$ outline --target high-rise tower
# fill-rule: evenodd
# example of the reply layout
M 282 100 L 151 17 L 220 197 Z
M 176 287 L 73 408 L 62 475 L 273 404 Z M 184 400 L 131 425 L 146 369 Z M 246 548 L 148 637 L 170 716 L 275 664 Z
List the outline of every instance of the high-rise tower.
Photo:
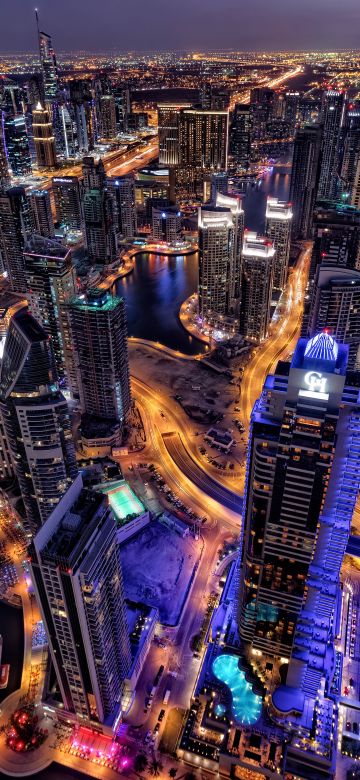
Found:
M 239 315 L 240 302 L 241 296 L 242 270 L 242 251 L 244 232 L 244 214 L 241 197 L 235 196 L 231 196 L 218 192 L 215 194 L 215 203 L 216 207 L 225 208 L 229 209 L 231 213 L 233 224 L 233 238 L 229 265 L 227 277 L 227 313 Z
M 0 370 L 0 398 L 6 434 L 10 445 L 13 463 L 25 508 L 27 523 L 33 533 L 43 524 L 70 486 L 77 473 L 77 469 L 68 406 L 59 388 L 54 357 L 50 337 L 27 310 L 21 310 L 12 318 L 6 338 Z
M 290 249 L 291 223 L 293 215 L 290 203 L 281 202 L 276 198 L 267 197 L 265 233 L 272 242 L 275 248 L 275 252 L 273 278 L 273 287 L 279 290 L 283 290 L 286 284 Z
M 336 194 L 338 185 L 339 165 L 340 134 L 343 123 L 345 107 L 345 94 L 334 90 L 330 90 L 324 93 L 322 110 L 323 122 L 323 132 L 321 162 L 318 189 L 318 198 L 334 198 Z
M 0 193 L 0 251 L 9 279 L 12 289 L 19 292 L 24 292 L 26 287 L 24 260 L 23 252 L 25 243 L 30 235 L 32 230 L 32 223 L 30 207 L 25 188 L 21 187 L 11 187 L 6 192 Z
M 271 241 L 267 238 L 258 236 L 256 233 L 245 231 L 242 253 L 242 265 L 243 269 L 242 282 L 240 329 L 245 338 L 257 344 L 261 343 L 267 336 L 270 319 L 270 311 L 273 282 L 273 274 L 275 249 Z
M 93 419 L 104 420 L 118 425 L 119 435 L 128 417 L 131 406 L 131 396 L 128 358 L 126 313 L 124 300 L 113 296 L 103 290 L 89 290 L 86 297 L 77 298 L 69 304 L 69 311 L 72 337 L 75 353 L 81 409 L 83 414 Z
M 108 177 L 106 181 L 106 186 L 108 193 L 112 196 L 115 209 L 115 220 L 117 233 L 119 238 L 133 238 L 136 233 L 137 228 L 135 202 L 135 189 L 134 178 L 131 176 L 121 176 L 119 177 Z
M 293 208 L 292 237 L 296 239 L 304 239 L 309 238 L 318 183 L 322 132 L 320 126 L 306 126 L 297 131 L 295 138 L 289 198 Z
M 359 387 L 346 385 L 348 347 L 339 344 L 325 331 L 309 339 L 300 339 L 291 362 L 279 362 L 274 376 L 267 376 L 261 397 L 255 404 L 251 419 L 244 510 L 244 534 L 241 558 L 239 629 L 245 655 L 257 654 L 262 657 L 262 663 L 283 664 L 282 682 L 272 694 L 272 713 L 275 718 L 285 718 L 290 728 L 300 721 L 306 736 L 311 734 L 319 694 L 328 690 L 334 672 L 329 660 L 329 652 L 334 644 L 340 569 L 346 548 L 360 480 L 360 410 Z
M 46 238 L 54 238 L 55 234 L 54 223 L 52 215 L 50 197 L 48 190 L 31 190 L 28 196 L 30 205 L 33 230 L 36 233 Z
M 46 628 L 51 656 L 65 709 L 77 716 L 81 724 L 102 723 L 116 727 L 121 711 L 121 697 L 124 680 L 129 670 L 131 661 L 120 560 L 116 537 L 116 524 L 107 500 L 101 493 L 83 489 L 79 475 L 36 536 L 30 548 L 31 571 L 38 602 Z
M 56 214 L 56 221 L 68 229 L 81 230 L 82 222 L 82 211 L 79 179 L 75 176 L 66 176 L 62 177 L 54 177 L 52 180 L 52 188 L 54 197 Z
M 70 390 L 73 396 L 77 396 L 77 380 L 74 361 L 74 354 L 69 327 L 69 319 L 67 305 L 77 292 L 75 268 L 72 261 L 71 250 L 54 239 L 50 239 L 34 234 L 26 244 L 24 250 L 27 296 L 31 312 L 51 338 L 52 345 L 58 374 L 60 382 Z
M 51 103 L 56 100 L 58 93 L 58 73 L 56 57 L 53 47 L 51 36 L 39 29 L 38 11 L 35 9 L 35 14 L 37 27 L 40 61 L 43 78 L 43 91 L 45 101 Z
M 349 345 L 348 369 L 360 371 L 360 271 L 342 266 L 327 266 L 325 262 L 318 266 L 313 285 L 309 313 L 306 319 L 306 335 L 311 337 L 323 329 L 328 329 L 329 333 L 335 338 L 338 343 L 343 343 Z
M 55 168 L 57 163 L 56 156 L 55 139 L 51 116 L 49 110 L 39 103 L 33 113 L 33 130 L 36 158 L 38 168 Z
M 199 313 L 200 317 L 211 323 L 219 323 L 220 317 L 227 314 L 229 295 L 229 271 L 233 251 L 234 229 L 231 209 L 211 206 L 204 206 L 199 209 L 198 219 L 199 239 L 199 278 L 198 285 Z

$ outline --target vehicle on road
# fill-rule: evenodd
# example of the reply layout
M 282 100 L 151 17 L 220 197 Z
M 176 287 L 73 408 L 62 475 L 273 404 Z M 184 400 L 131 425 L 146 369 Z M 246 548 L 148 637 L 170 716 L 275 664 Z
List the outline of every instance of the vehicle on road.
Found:
M 167 704 L 169 700 L 171 692 L 171 690 L 169 689 L 167 689 L 164 695 L 163 702 L 165 704 Z
M 165 715 L 165 709 L 161 709 L 159 713 L 158 720 L 159 721 L 161 722 L 163 719 Z

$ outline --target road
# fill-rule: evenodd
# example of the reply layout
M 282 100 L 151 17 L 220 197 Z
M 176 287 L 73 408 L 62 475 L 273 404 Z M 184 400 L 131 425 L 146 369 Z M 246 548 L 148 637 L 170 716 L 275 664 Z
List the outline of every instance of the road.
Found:
M 269 81 L 265 81 L 262 83 L 255 84 L 254 87 L 256 86 L 266 88 L 273 88 L 279 86 L 283 83 L 300 74 L 303 70 L 302 66 L 298 66 L 287 71 L 281 76 Z M 238 93 L 233 94 L 231 100 L 230 108 L 233 110 L 236 103 L 250 103 L 250 94 L 251 90 L 245 90 Z
M 111 152 L 103 157 L 104 164 L 107 176 L 126 175 L 148 164 L 158 156 L 158 139 L 156 136 L 144 146 L 139 144 L 139 146 L 130 151 L 118 150 Z M 82 165 L 81 163 L 46 173 L 41 172 L 41 176 L 46 180 L 37 185 L 37 189 L 50 189 L 52 184 L 52 178 L 56 177 L 71 176 L 76 176 L 82 179 Z
M 163 433 L 163 439 L 168 452 L 175 463 L 189 479 L 208 495 L 229 509 L 240 514 L 242 510 L 242 500 L 240 496 L 227 488 L 221 485 L 205 472 L 192 457 L 184 444 L 182 437 L 177 432 Z
M 296 266 L 290 275 L 285 297 L 285 312 L 283 317 L 272 327 L 270 335 L 267 341 L 257 349 L 254 357 L 245 370 L 241 385 L 240 410 L 240 418 L 248 430 L 252 410 L 255 400 L 260 396 L 265 378 L 274 368 L 279 359 L 285 359 L 293 351 L 300 334 L 306 286 L 312 246 L 310 241 L 300 254 Z

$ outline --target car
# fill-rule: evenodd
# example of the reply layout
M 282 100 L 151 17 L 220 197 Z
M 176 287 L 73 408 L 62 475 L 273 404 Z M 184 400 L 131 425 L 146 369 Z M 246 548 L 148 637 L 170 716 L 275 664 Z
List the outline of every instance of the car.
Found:
M 349 721 L 347 722 L 346 723 L 346 729 L 347 731 L 351 731 L 351 722 Z
M 161 709 L 159 713 L 158 720 L 159 721 L 161 722 L 163 719 L 165 715 L 165 710 L 163 709 Z
M 359 734 L 359 724 L 357 722 L 353 722 L 353 726 L 352 727 L 353 733 L 358 734 Z
M 156 734 L 159 732 L 160 728 L 160 724 L 158 721 L 155 726 L 153 730 L 153 733 Z

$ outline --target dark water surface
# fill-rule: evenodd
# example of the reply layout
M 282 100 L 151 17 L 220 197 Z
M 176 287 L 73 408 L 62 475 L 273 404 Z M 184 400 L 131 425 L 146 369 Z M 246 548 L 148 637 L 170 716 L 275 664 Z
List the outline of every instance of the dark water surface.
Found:
M 179 321 L 178 314 L 182 302 L 197 290 L 198 262 L 198 255 L 168 257 L 144 253 L 136 257 L 134 272 L 116 283 L 116 292 L 126 299 L 129 335 L 154 341 L 158 341 L 171 348 L 189 354 L 194 354 L 205 351 L 205 345 L 192 337 L 184 330 Z M 282 200 L 288 197 L 290 175 L 279 174 L 275 170 L 253 187 L 249 186 L 243 201 L 245 212 L 245 224 L 247 228 L 262 233 L 264 230 L 266 197 L 271 194 Z

